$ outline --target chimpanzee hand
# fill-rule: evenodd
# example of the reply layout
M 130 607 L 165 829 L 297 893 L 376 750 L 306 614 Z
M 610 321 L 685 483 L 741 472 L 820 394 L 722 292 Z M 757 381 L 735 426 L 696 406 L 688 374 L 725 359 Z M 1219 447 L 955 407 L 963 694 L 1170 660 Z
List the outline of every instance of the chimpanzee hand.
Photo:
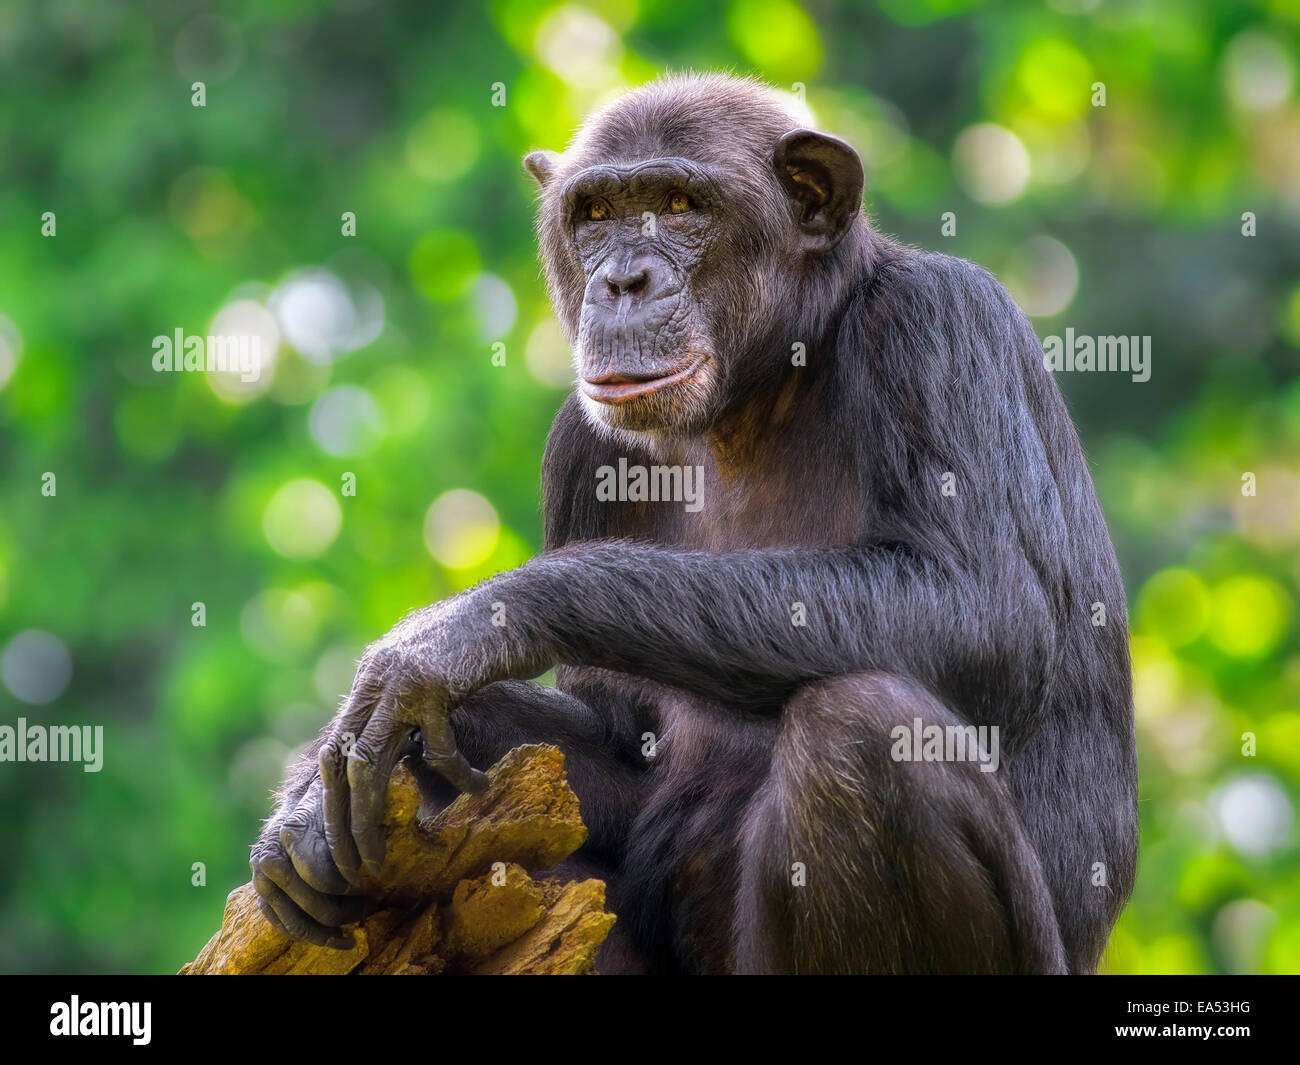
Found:
M 323 796 L 323 827 L 330 854 L 341 875 L 355 886 L 362 865 L 371 876 L 378 875 L 387 849 L 382 827 L 388 781 L 397 763 L 411 750 L 412 736 L 417 733 L 423 762 L 461 791 L 479 791 L 486 786 L 486 777 L 470 765 L 458 749 L 449 719 L 452 708 L 486 679 L 474 655 L 462 597 L 413 613 L 364 653 L 348 698 L 332 724 L 318 753 Z
M 340 873 L 328 847 L 324 827 L 324 790 L 320 775 L 314 775 L 298 803 L 287 802 L 268 822 L 252 850 L 251 865 L 260 908 L 270 923 L 293 938 L 338 949 L 349 949 L 354 942 L 338 930 L 344 925 L 361 919 L 365 900 L 352 893 L 356 890 Z
M 487 586 L 413 613 L 364 652 L 348 698 L 326 731 L 313 766 L 306 764 L 299 772 L 300 799 L 285 802 L 267 824 L 252 852 L 252 867 L 260 904 L 269 921 L 294 938 L 345 950 L 352 943 L 338 929 L 363 917 L 364 896 L 372 884 L 362 880 L 378 876 L 387 850 L 382 825 L 389 778 L 400 759 L 415 756 L 460 791 L 480 791 L 488 781 L 460 752 L 449 720 L 453 707 L 479 687 L 523 669 L 533 676 L 546 666 L 532 654 L 511 653 L 491 621 L 493 597 Z

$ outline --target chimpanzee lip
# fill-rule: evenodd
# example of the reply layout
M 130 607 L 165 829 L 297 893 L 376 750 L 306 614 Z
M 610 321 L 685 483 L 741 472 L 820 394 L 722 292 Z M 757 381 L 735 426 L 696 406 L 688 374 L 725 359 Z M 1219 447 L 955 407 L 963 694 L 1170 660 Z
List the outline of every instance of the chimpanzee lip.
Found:
M 611 405 L 619 405 L 647 396 L 688 379 L 698 368 L 705 358 L 702 352 L 690 358 L 678 369 L 666 375 L 652 378 L 638 377 L 632 374 L 613 372 L 594 379 L 582 378 L 583 393 L 595 401 Z

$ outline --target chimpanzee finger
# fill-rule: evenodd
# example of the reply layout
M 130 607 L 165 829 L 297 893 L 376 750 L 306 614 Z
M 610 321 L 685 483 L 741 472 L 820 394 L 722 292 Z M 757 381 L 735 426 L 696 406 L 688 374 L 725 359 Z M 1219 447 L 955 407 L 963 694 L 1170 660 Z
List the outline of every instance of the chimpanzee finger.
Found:
M 270 857 L 262 862 L 262 872 L 268 877 L 308 916 L 325 928 L 336 929 L 360 919 L 364 911 L 364 900 L 360 898 L 347 898 L 325 895 L 313 889 L 301 878 L 293 867 L 287 855 Z
M 323 785 L 319 779 L 314 781 L 291 815 L 284 822 L 280 831 L 280 842 L 298 875 L 313 889 L 325 895 L 345 895 L 351 890 L 351 885 L 336 866 L 326 839 L 323 821 Z
M 386 852 L 386 844 L 382 825 L 388 782 L 397 763 L 403 754 L 415 725 L 399 718 L 397 697 L 386 692 L 362 735 L 358 738 L 347 760 L 347 779 L 351 796 L 350 816 L 352 835 L 365 868 L 372 875 L 379 875 Z
M 271 925 L 283 934 L 290 935 L 278 916 L 267 900 L 259 894 L 257 900 L 259 908 L 263 915 Z
M 291 938 L 334 949 L 350 949 L 354 944 L 352 937 L 340 935 L 337 930 L 324 927 L 306 915 L 291 898 L 261 871 L 254 873 L 254 885 L 262 899 L 270 905 L 281 922 L 281 929 Z
M 342 749 L 331 739 L 320 748 L 318 760 L 323 793 L 324 834 L 334 863 L 343 877 L 355 885 L 359 884 L 361 861 L 351 830 L 350 819 L 351 797 L 347 779 L 345 758 Z
M 368 653 L 361 662 L 349 693 L 342 708 L 333 721 L 329 734 L 318 755 L 318 760 L 326 790 L 326 825 L 332 834 L 336 831 L 344 835 L 347 831 L 346 816 L 348 805 L 346 799 L 347 783 L 342 771 L 342 760 L 347 757 L 356 738 L 362 734 L 376 708 L 384 688 L 383 678 L 387 669 L 382 659 Z M 326 776 L 326 759 L 332 760 L 339 772 Z M 348 855 L 335 855 L 344 858 L 339 867 L 344 868 Z M 338 789 L 343 792 L 341 804 Z
M 420 713 L 420 733 L 422 740 L 422 756 L 424 763 L 461 792 L 481 792 L 489 785 L 486 775 L 473 767 L 459 750 L 448 714 L 444 708 L 439 707 Z

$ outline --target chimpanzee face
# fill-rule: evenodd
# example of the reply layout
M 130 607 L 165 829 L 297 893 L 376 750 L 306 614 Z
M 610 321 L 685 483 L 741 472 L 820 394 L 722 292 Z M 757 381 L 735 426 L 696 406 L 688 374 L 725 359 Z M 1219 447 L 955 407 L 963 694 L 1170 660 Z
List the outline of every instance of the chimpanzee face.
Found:
M 674 106 L 670 97 L 639 108 L 636 94 L 597 116 L 565 154 L 532 152 L 524 163 L 544 189 L 539 226 L 553 301 L 573 344 L 578 394 L 590 420 L 609 429 L 693 434 L 706 430 L 750 379 L 770 372 L 769 343 L 783 322 L 790 322 L 807 255 L 823 254 L 838 242 L 861 212 L 862 166 L 851 148 L 832 137 L 804 129 L 775 101 L 741 85 L 736 101 L 719 100 L 713 110 Z
M 723 171 L 671 156 L 624 166 L 599 165 L 583 169 L 565 183 L 562 207 L 584 276 L 583 296 L 575 347 L 580 394 L 587 409 L 612 426 L 636 430 L 689 422 L 708 409 L 717 382 L 715 309 L 708 293 L 697 289 L 711 252 L 718 242 Z

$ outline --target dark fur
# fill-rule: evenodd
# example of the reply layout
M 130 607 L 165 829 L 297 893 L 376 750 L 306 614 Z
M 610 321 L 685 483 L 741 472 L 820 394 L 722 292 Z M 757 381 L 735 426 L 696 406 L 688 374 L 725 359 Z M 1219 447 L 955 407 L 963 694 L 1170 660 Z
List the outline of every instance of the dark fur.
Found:
M 592 836 L 573 870 L 606 876 L 620 923 L 600 967 L 650 971 L 1093 972 L 1131 887 L 1136 854 L 1135 763 L 1124 594 L 1109 538 L 1075 434 L 1032 327 L 991 274 L 965 261 L 897 246 L 857 217 L 835 246 L 812 254 L 797 247 L 799 209 L 772 169 L 773 144 L 797 124 L 760 88 L 739 79 L 686 76 L 648 85 L 596 117 L 565 156 L 529 162 L 545 185 L 538 228 L 557 313 L 576 335 L 587 276 L 574 252 L 558 189 L 582 168 L 670 156 L 726 168 L 731 175 L 716 206 L 718 233 L 692 284 L 714 359 L 714 388 L 684 424 L 636 433 L 594 424 L 572 397 L 556 417 L 544 459 L 546 553 L 443 606 L 452 623 L 408 622 L 384 661 L 437 657 L 448 688 L 474 692 L 452 715 L 461 750 L 480 767 L 523 740 L 559 741 Z M 989 775 L 963 763 L 895 763 L 889 757 L 891 727 L 913 720 L 1001 726 L 1003 766 Z M 597 502 L 595 469 L 627 462 L 703 465 L 706 507 L 694 515 L 673 504 Z M 512 680 L 559 662 L 559 692 Z M 511 624 L 492 629 L 489 603 L 505 602 Z M 640 753 L 644 732 L 661 738 L 653 761 Z M 790 886 L 793 862 L 807 865 L 807 887 Z M 792 343 L 806 344 L 807 366 L 791 366 Z M 791 625 L 792 603 L 806 604 L 807 627 Z M 1095 862 L 1105 863 L 1109 887 L 1091 885 Z M 1091 625 L 1092 603 L 1104 603 L 1109 623 Z M 955 473 L 956 497 L 940 493 L 944 473 Z

